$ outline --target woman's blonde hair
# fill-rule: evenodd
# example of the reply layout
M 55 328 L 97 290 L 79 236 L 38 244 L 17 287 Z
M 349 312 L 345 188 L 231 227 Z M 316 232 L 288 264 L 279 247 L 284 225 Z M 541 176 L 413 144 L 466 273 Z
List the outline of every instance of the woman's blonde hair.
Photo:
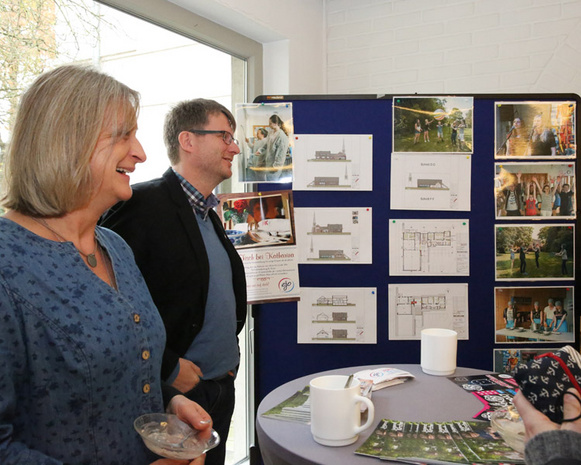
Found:
M 68 65 L 59 67 L 39 76 L 22 96 L 8 148 L 5 166 L 5 193 L 1 200 L 3 207 L 31 216 L 58 217 L 85 206 L 89 201 L 95 187 L 90 168 L 90 162 L 101 132 L 106 127 L 116 127 L 120 122 L 127 131 L 136 126 L 139 103 L 139 94 L 113 78 L 90 67 Z M 116 130 L 112 142 L 125 133 Z

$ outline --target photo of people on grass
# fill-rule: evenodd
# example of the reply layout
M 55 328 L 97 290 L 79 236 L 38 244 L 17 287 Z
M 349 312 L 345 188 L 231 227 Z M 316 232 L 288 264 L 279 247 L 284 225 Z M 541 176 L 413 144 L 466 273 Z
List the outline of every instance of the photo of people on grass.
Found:
M 538 224 L 532 225 L 496 225 L 495 247 L 496 251 L 496 280 L 567 280 L 574 279 L 575 266 L 574 261 L 574 224 L 546 225 Z
M 495 158 L 501 158 L 522 157 L 543 158 L 576 158 L 576 127 L 575 122 L 576 102 L 572 101 L 550 102 L 495 102 Z
M 563 217 L 574 218 L 576 214 L 576 201 L 575 164 L 570 162 L 544 163 L 509 163 L 495 163 L 495 184 L 496 214 L 497 218 L 517 220 L 522 219 L 556 219 L 553 217 Z
M 449 153 L 473 153 L 473 97 L 449 97 L 445 96 L 425 97 L 406 96 L 406 97 L 393 97 L 393 152 L 426 152 Z

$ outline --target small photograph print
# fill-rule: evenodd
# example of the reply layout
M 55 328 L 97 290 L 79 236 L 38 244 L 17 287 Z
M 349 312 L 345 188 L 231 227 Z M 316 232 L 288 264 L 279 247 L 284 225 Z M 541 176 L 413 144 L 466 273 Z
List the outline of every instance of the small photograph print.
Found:
M 566 219 L 573 219 L 576 215 L 576 193 L 575 164 L 570 162 L 542 163 L 523 163 L 506 162 L 495 164 L 495 185 L 496 219 L 526 220 L 535 219 L 556 219 L 553 217 L 560 217 Z
M 293 158 L 294 162 L 293 175 L 293 190 L 358 190 L 371 191 L 373 176 L 373 136 L 369 134 L 340 134 L 306 135 L 302 134 L 294 136 Z
M 574 261 L 574 224 L 546 225 L 538 224 L 524 225 L 508 224 L 506 225 L 495 225 L 496 279 L 500 281 L 507 280 L 569 280 L 574 279 L 575 266 Z
M 554 287 L 495 287 L 495 343 L 569 343 L 575 341 L 574 330 L 575 317 L 574 312 L 574 287 L 558 286 Z
M 468 153 L 473 153 L 473 97 L 462 97 L 442 96 L 426 97 L 405 96 L 393 98 L 393 152 Z
M 279 191 L 257 192 L 233 194 L 222 194 L 218 195 L 221 202 L 217 210 L 218 215 L 222 220 L 227 235 L 236 248 L 246 248 L 270 246 L 286 246 L 296 244 L 294 231 L 292 190 Z
M 513 349 L 494 349 L 493 366 L 493 370 L 495 373 L 506 374 L 513 376 L 516 368 L 519 364 L 525 364 L 532 360 L 537 356 L 554 351 L 556 349 L 544 348 L 515 348 Z
M 530 102 L 495 102 L 495 158 L 526 157 L 543 158 L 576 158 L 576 101 L 532 101 Z
M 236 158 L 237 162 L 238 180 L 245 183 L 288 183 L 292 181 L 292 164 L 293 124 L 292 103 L 275 103 L 253 104 L 245 103 L 236 105 L 236 120 L 238 125 L 236 132 L 240 147 L 240 153 Z

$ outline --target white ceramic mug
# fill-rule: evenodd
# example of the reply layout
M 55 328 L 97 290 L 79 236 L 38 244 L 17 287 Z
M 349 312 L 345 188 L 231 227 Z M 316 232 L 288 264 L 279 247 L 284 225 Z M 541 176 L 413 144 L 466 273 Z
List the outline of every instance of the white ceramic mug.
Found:
M 457 332 L 449 329 L 437 328 L 430 328 L 421 330 L 421 367 L 423 372 L 431 375 L 442 376 L 452 375 L 456 369 L 457 345 Z
M 315 378 L 310 382 L 311 431 L 316 442 L 329 446 L 344 446 L 354 443 L 358 438 L 358 434 L 368 428 L 374 420 L 374 406 L 370 399 L 360 395 L 360 388 L 358 380 L 352 380 L 351 386 L 344 388 L 349 376 L 341 375 L 328 375 Z M 360 425 L 361 419 L 361 401 L 368 406 L 368 419 L 364 425 Z

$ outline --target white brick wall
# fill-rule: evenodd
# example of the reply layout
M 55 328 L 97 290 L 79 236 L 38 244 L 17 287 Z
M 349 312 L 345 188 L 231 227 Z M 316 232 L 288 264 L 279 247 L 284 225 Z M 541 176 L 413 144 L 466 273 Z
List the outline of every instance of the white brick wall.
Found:
M 581 0 L 326 0 L 327 42 L 327 92 L 332 94 L 353 93 L 401 94 L 408 93 L 517 93 L 581 93 Z

